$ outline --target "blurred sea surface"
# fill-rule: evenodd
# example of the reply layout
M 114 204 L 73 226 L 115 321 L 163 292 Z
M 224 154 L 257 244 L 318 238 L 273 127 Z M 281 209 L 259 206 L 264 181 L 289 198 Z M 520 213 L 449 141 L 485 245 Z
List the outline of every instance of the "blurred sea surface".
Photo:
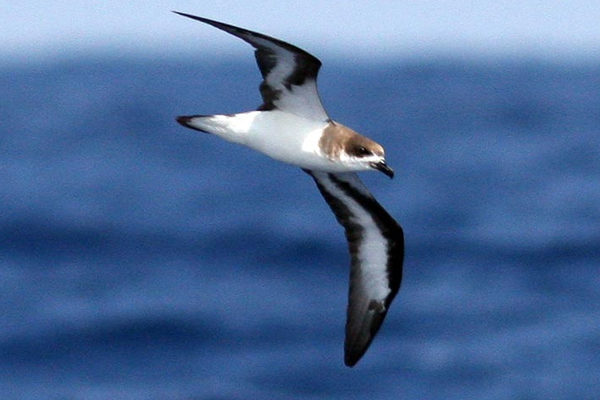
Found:
M 260 104 L 258 73 L 252 59 L 169 59 L 92 57 L 88 59 L 0 67 L 0 398 L 5 399 L 509 399 L 599 399 L 600 353 L 600 66 L 522 61 L 401 61 L 383 64 L 324 63 L 319 82 L 322 98 L 332 117 L 383 144 L 397 177 L 391 181 L 379 173 L 360 174 L 377 198 L 403 226 L 407 240 L 403 285 L 376 340 L 359 364 L 351 370 L 342 365 L 349 258 L 344 235 L 310 178 L 299 170 L 211 136 L 182 128 L 173 119 L 178 115 L 224 113 L 252 110 Z

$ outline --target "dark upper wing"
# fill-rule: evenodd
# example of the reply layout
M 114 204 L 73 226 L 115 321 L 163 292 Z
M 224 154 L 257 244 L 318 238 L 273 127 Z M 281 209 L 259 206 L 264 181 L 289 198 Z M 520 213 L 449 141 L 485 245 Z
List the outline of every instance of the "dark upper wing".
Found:
M 404 238 L 402 229 L 396 222 L 374 198 L 355 173 L 330 173 L 315 171 L 305 171 L 313 177 L 321 193 L 334 213 L 339 223 L 344 227 L 351 257 L 350 287 L 347 314 L 345 346 L 345 363 L 349 366 L 355 365 L 365 352 L 382 324 L 390 304 L 398 291 L 401 283 L 404 252 Z
M 260 86 L 260 91 L 263 98 L 263 103 L 258 110 L 267 110 L 278 109 L 311 119 L 326 121 L 330 119 L 324 109 L 318 94 L 316 83 L 317 76 L 321 63 L 317 58 L 297 47 L 269 36 L 212 20 L 184 13 L 174 12 L 180 15 L 206 23 L 240 38 L 250 44 L 256 49 L 255 54 L 256 60 L 264 80 Z

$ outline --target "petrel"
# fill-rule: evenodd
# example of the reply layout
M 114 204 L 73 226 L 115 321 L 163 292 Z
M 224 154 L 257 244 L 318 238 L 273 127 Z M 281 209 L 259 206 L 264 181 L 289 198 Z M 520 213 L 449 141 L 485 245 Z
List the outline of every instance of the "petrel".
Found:
M 231 142 L 247 146 L 280 161 L 300 167 L 314 179 L 319 190 L 345 231 L 351 258 L 349 295 L 345 336 L 345 364 L 350 367 L 355 365 L 366 351 L 381 325 L 401 283 L 404 252 L 404 238 L 402 228 L 375 199 L 357 175 L 356 171 L 377 170 L 392 178 L 395 172 L 386 164 L 383 147 L 374 141 L 331 119 L 325 110 L 319 97 L 316 81 L 321 62 L 311 54 L 293 45 L 269 36 L 205 18 L 179 12 L 174 13 L 211 25 L 243 40 L 255 48 L 255 57 L 263 79 L 259 87 L 263 102 L 256 110 L 232 114 L 179 116 L 176 120 L 183 126 L 203 132 L 213 134 Z

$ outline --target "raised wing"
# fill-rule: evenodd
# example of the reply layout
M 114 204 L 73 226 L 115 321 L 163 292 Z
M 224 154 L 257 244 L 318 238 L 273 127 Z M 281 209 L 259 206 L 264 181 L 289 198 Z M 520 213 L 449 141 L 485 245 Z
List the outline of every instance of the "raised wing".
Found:
M 258 66 L 264 79 L 260 86 L 260 90 L 263 100 L 259 110 L 265 111 L 277 109 L 310 119 L 322 121 L 328 121 L 329 117 L 324 109 L 318 94 L 316 82 L 317 76 L 321 63 L 318 59 L 300 48 L 269 36 L 216 21 L 184 13 L 174 12 L 180 15 L 206 23 L 240 38 L 256 48 L 255 55 Z
M 402 269 L 404 253 L 404 238 L 402 228 L 396 222 L 374 198 L 355 173 L 329 173 L 317 171 L 305 171 L 313 177 L 321 193 L 334 213 L 339 223 L 344 227 L 351 257 L 350 285 L 346 327 L 345 348 L 345 365 L 354 366 L 366 351 L 381 325 L 389 307 L 399 289 L 402 277 Z

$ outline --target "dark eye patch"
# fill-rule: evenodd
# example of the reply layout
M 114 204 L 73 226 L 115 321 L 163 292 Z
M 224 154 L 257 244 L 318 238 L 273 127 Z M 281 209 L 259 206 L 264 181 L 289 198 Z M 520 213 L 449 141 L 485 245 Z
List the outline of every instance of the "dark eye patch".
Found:
M 356 156 L 365 156 L 370 155 L 372 154 L 370 150 L 367 149 L 363 146 L 356 146 L 355 148 L 354 146 L 352 153 Z

